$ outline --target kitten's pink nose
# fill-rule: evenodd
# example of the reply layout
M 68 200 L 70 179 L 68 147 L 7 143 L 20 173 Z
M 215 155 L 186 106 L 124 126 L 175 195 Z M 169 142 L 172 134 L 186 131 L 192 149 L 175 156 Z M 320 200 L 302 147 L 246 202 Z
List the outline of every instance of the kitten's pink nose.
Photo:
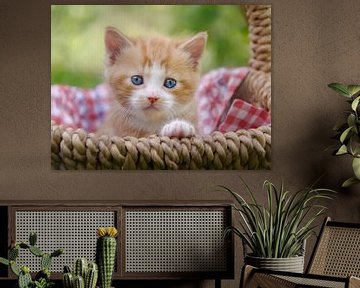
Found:
M 153 104 L 160 98 L 153 96 L 147 98 L 151 104 Z

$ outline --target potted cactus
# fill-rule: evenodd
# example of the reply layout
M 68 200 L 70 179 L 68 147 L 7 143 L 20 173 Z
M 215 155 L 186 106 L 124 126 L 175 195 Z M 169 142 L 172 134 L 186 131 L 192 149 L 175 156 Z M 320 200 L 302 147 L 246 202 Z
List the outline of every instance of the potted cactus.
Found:
M 112 277 L 114 270 L 116 255 L 116 249 L 117 243 L 116 239 L 118 232 L 115 227 L 102 227 L 97 229 L 97 236 L 98 236 L 96 248 L 96 260 L 99 270 L 99 288 L 111 288 Z
M 86 258 L 79 258 L 75 260 L 73 272 L 72 273 L 70 267 L 66 266 L 64 267 L 63 280 L 63 288 L 95 288 L 97 283 L 98 275 L 98 268 L 96 263 L 91 262 L 89 263 Z
M 6 265 L 10 266 L 11 271 L 18 277 L 18 288 L 48 288 L 53 286 L 54 284 L 50 279 L 51 274 L 49 269 L 53 258 L 59 256 L 63 254 L 63 249 L 58 249 L 51 253 L 46 253 L 44 252 L 36 246 L 37 238 L 36 233 L 30 233 L 29 239 L 29 243 L 20 242 L 20 243 L 13 242 L 9 248 L 8 255 L 8 259 L 0 257 L 0 263 Z M 40 258 L 40 262 L 41 270 L 36 274 L 33 280 L 31 276 L 29 267 L 25 265 L 19 266 L 16 262 L 20 249 L 24 249 L 27 250 L 34 255 Z

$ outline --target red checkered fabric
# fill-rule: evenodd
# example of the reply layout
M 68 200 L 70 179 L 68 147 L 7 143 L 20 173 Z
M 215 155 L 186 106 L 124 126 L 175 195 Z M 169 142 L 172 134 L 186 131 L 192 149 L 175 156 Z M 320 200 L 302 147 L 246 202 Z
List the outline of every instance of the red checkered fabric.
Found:
M 62 124 L 74 128 L 81 128 L 89 132 L 95 132 L 101 125 L 113 99 L 105 84 L 101 84 L 92 89 L 86 89 L 61 85 L 53 85 L 51 88 L 51 119 L 57 124 Z
M 214 70 L 203 76 L 196 94 L 198 102 L 198 128 L 201 134 L 208 134 L 216 130 L 223 132 L 235 131 L 242 129 L 256 128 L 263 125 L 271 124 L 270 113 L 261 108 L 256 107 L 240 99 L 235 99 L 228 110 L 227 109 L 236 89 L 245 78 L 249 71 L 247 67 L 241 67 L 232 69 L 222 68 Z
M 218 126 L 218 130 L 221 132 L 236 131 L 239 129 L 245 129 L 256 128 L 265 125 L 271 125 L 270 113 L 264 110 L 265 109 L 258 108 L 252 105 L 251 104 L 240 99 L 235 99 L 232 104 L 226 116 L 224 121 Z
M 198 130 L 199 134 L 209 134 L 216 130 L 223 132 L 234 131 L 241 129 L 245 129 L 254 128 L 265 125 L 270 125 L 271 122 L 270 113 L 261 108 L 256 107 L 240 99 L 231 100 L 236 89 L 245 78 L 248 72 L 248 68 L 242 68 L 228 69 L 222 68 L 210 72 L 202 77 L 200 84 L 195 96 L 198 102 Z M 85 89 L 61 85 L 53 85 L 51 88 L 51 119 L 57 124 L 61 124 L 75 128 L 81 128 L 89 132 L 95 132 L 101 125 L 113 99 L 105 84 L 101 84 L 92 89 Z M 234 101 L 230 104 L 229 105 L 229 101 Z

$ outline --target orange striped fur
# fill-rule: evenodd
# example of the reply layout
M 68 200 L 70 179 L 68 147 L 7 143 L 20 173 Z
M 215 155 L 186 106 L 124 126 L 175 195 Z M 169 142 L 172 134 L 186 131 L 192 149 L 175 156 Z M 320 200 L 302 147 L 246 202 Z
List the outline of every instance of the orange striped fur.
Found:
M 110 135 L 144 137 L 154 134 L 163 134 L 169 136 L 191 136 L 184 130 L 195 126 L 196 118 L 196 103 L 194 95 L 200 76 L 200 62 L 207 39 L 207 32 L 201 32 L 186 40 L 177 40 L 161 36 L 129 38 L 114 28 L 108 27 L 105 34 L 106 57 L 105 78 L 115 99 L 103 126 L 97 133 Z M 176 80 L 176 86 L 172 88 L 165 87 L 166 78 Z M 134 75 L 140 76 L 143 80 L 142 84 L 136 85 L 131 81 Z M 179 119 L 182 124 L 172 129 L 171 122 Z M 183 130 L 181 125 L 188 125 Z M 167 125 L 166 131 L 162 129 Z M 179 129 L 184 131 L 179 134 Z

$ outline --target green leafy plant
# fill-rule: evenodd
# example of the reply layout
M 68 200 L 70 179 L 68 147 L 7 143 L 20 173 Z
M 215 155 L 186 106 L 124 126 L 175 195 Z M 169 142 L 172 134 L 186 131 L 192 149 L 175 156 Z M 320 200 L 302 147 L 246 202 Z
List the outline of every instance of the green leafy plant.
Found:
M 38 288 L 50 288 L 54 286 L 54 282 L 50 282 L 44 278 L 40 278 L 42 279 L 38 279 L 40 280 L 38 281 L 35 280 L 33 283 L 33 287 Z
M 332 199 L 331 195 L 335 192 L 328 189 L 322 189 L 306 188 L 293 193 L 284 189 L 283 182 L 279 189 L 269 181 L 264 181 L 264 188 L 267 194 L 267 205 L 266 207 L 257 202 L 252 191 L 246 183 L 242 180 L 246 189 L 247 194 L 251 197 L 251 202 L 246 201 L 241 195 L 226 187 L 220 186 L 223 189 L 228 192 L 235 198 L 236 202 L 233 207 L 240 215 L 239 228 L 233 226 L 226 229 L 225 235 L 231 232 L 240 237 L 244 244 L 248 246 L 252 253 L 251 255 L 256 257 L 275 258 L 286 258 L 301 255 L 304 243 L 314 231 L 315 225 L 315 220 L 320 216 L 324 214 L 326 207 L 318 204 L 318 200 L 323 199 Z
M 332 89 L 342 96 L 346 97 L 346 101 L 350 104 L 350 110 L 346 112 L 347 116 L 347 121 L 335 127 L 334 129 L 337 133 L 336 138 L 340 139 L 340 144 L 334 152 L 334 155 L 344 155 L 348 154 L 352 156 L 352 167 L 354 172 L 354 176 L 346 180 L 341 186 L 346 187 L 356 184 L 360 183 L 360 103 L 360 85 L 346 85 L 338 83 L 332 83 L 327 86 Z
M 10 266 L 11 271 L 18 277 L 18 288 L 51 288 L 54 284 L 50 279 L 51 274 L 49 270 L 53 257 L 57 257 L 63 254 L 63 249 L 58 249 L 51 253 L 46 253 L 36 246 L 37 238 L 36 233 L 30 233 L 29 239 L 29 243 L 21 242 L 18 243 L 14 242 L 11 244 L 8 253 L 8 259 L 0 257 L 0 263 L 5 265 Z M 34 281 L 31 276 L 29 267 L 25 265 L 19 266 L 16 262 L 20 249 L 28 250 L 31 253 L 41 259 L 40 262 L 41 269 L 35 276 Z

